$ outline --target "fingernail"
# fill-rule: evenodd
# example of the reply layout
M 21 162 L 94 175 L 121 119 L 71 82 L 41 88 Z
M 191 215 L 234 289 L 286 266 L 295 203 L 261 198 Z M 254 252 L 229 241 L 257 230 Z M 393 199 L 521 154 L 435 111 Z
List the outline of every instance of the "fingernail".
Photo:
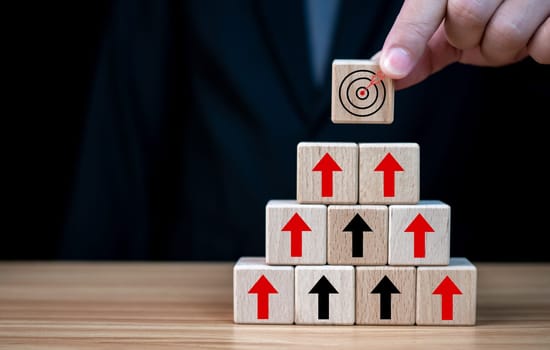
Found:
M 413 67 L 412 60 L 410 55 L 407 50 L 399 47 L 395 47 L 390 49 L 386 55 L 382 59 L 381 64 L 382 68 L 387 74 L 392 75 L 394 79 L 399 79 L 404 77 L 409 74 Z

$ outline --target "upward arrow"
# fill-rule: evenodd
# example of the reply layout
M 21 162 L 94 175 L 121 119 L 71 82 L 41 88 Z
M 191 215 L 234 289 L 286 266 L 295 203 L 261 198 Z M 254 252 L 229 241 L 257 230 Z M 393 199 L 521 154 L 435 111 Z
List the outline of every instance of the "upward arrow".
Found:
M 402 167 L 392 155 L 392 154 L 388 152 L 378 165 L 375 167 L 374 171 L 383 171 L 383 193 L 384 197 L 395 197 L 395 172 L 400 171 L 405 171 Z
M 302 231 L 311 231 L 311 229 L 305 222 L 298 213 L 295 213 L 286 224 L 281 231 L 290 231 L 291 239 L 290 245 L 291 257 L 302 257 Z
M 447 275 L 431 294 L 441 294 L 442 310 L 441 314 L 442 316 L 442 320 L 453 320 L 453 294 L 461 295 L 462 293 L 460 289 L 456 285 Z
M 333 172 L 337 171 L 338 172 L 342 171 L 339 165 L 333 159 L 328 152 L 319 160 L 312 170 L 321 172 L 321 180 L 322 184 L 321 193 L 322 197 L 333 197 Z
M 269 319 L 269 294 L 278 294 L 278 292 L 264 275 L 261 275 L 260 277 L 248 292 L 248 294 L 257 294 L 257 319 Z
M 421 214 L 418 214 L 404 231 L 405 232 L 414 232 L 414 258 L 425 258 L 425 236 L 426 232 L 435 232 L 433 228 L 429 224 Z
M 359 214 L 356 214 L 343 230 L 343 232 L 352 232 L 352 257 L 363 257 L 363 232 L 372 232 L 372 230 Z
M 329 294 L 339 294 L 338 292 L 325 276 L 323 275 L 320 279 L 310 291 L 309 294 L 318 294 L 318 319 L 329 319 Z
M 384 276 L 374 289 L 370 292 L 373 294 L 380 294 L 380 319 L 391 319 L 391 294 L 400 294 L 400 292 L 397 288 L 385 274 Z

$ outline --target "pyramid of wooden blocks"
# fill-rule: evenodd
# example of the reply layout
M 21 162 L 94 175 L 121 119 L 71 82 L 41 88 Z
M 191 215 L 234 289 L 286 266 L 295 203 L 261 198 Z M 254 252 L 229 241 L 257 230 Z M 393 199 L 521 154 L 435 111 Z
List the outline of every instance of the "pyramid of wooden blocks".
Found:
M 297 146 L 296 199 L 275 199 L 268 201 L 265 207 L 265 257 L 241 257 L 234 266 L 234 323 L 337 325 L 476 325 L 477 269 L 467 258 L 450 257 L 451 207 L 442 201 L 420 199 L 420 145 L 411 143 L 300 142 Z M 362 60 L 334 60 L 333 65 L 332 96 L 332 122 L 337 123 L 369 123 L 388 124 L 393 121 L 393 81 L 384 77 L 376 63 Z

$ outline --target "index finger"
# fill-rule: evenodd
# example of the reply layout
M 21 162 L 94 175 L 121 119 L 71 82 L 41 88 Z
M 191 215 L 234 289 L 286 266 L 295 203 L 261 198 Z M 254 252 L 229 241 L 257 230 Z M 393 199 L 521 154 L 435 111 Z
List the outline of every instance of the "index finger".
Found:
M 447 0 L 406 0 L 403 5 L 385 41 L 380 58 L 380 65 L 383 72 L 389 77 L 393 79 L 400 79 L 406 77 L 412 70 L 423 54 L 431 37 L 435 32 L 445 16 L 447 3 Z

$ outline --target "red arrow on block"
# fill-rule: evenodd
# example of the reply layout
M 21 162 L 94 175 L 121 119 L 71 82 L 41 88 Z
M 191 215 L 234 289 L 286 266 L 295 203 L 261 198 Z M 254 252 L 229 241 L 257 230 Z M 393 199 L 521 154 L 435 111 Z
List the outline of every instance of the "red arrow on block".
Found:
M 261 275 L 260 277 L 248 292 L 248 294 L 257 294 L 257 319 L 269 319 L 269 294 L 278 294 L 278 292 L 264 275 Z
M 338 172 L 343 171 L 340 166 L 336 163 L 329 153 L 325 153 L 325 154 L 315 166 L 312 170 L 321 172 L 322 180 L 322 187 L 321 191 L 322 193 L 322 197 L 333 197 L 333 172 L 337 171 Z
M 291 251 L 291 257 L 302 257 L 302 232 L 307 231 L 312 231 L 311 229 L 305 222 L 298 213 L 295 213 L 286 224 L 281 231 L 290 231 L 291 239 L 290 249 Z
M 441 298 L 442 312 L 441 311 L 442 320 L 453 320 L 453 294 L 461 295 L 462 293 L 460 289 L 456 285 L 447 275 L 431 294 L 440 294 Z
M 386 155 L 376 167 L 373 171 L 379 171 L 383 172 L 383 193 L 384 197 L 395 197 L 395 172 L 400 171 L 405 171 L 402 167 L 392 155 L 391 153 L 387 153 Z
M 414 258 L 425 258 L 425 234 L 428 232 L 435 232 L 433 228 L 429 224 L 421 214 L 418 214 L 404 231 L 405 232 L 414 232 Z

